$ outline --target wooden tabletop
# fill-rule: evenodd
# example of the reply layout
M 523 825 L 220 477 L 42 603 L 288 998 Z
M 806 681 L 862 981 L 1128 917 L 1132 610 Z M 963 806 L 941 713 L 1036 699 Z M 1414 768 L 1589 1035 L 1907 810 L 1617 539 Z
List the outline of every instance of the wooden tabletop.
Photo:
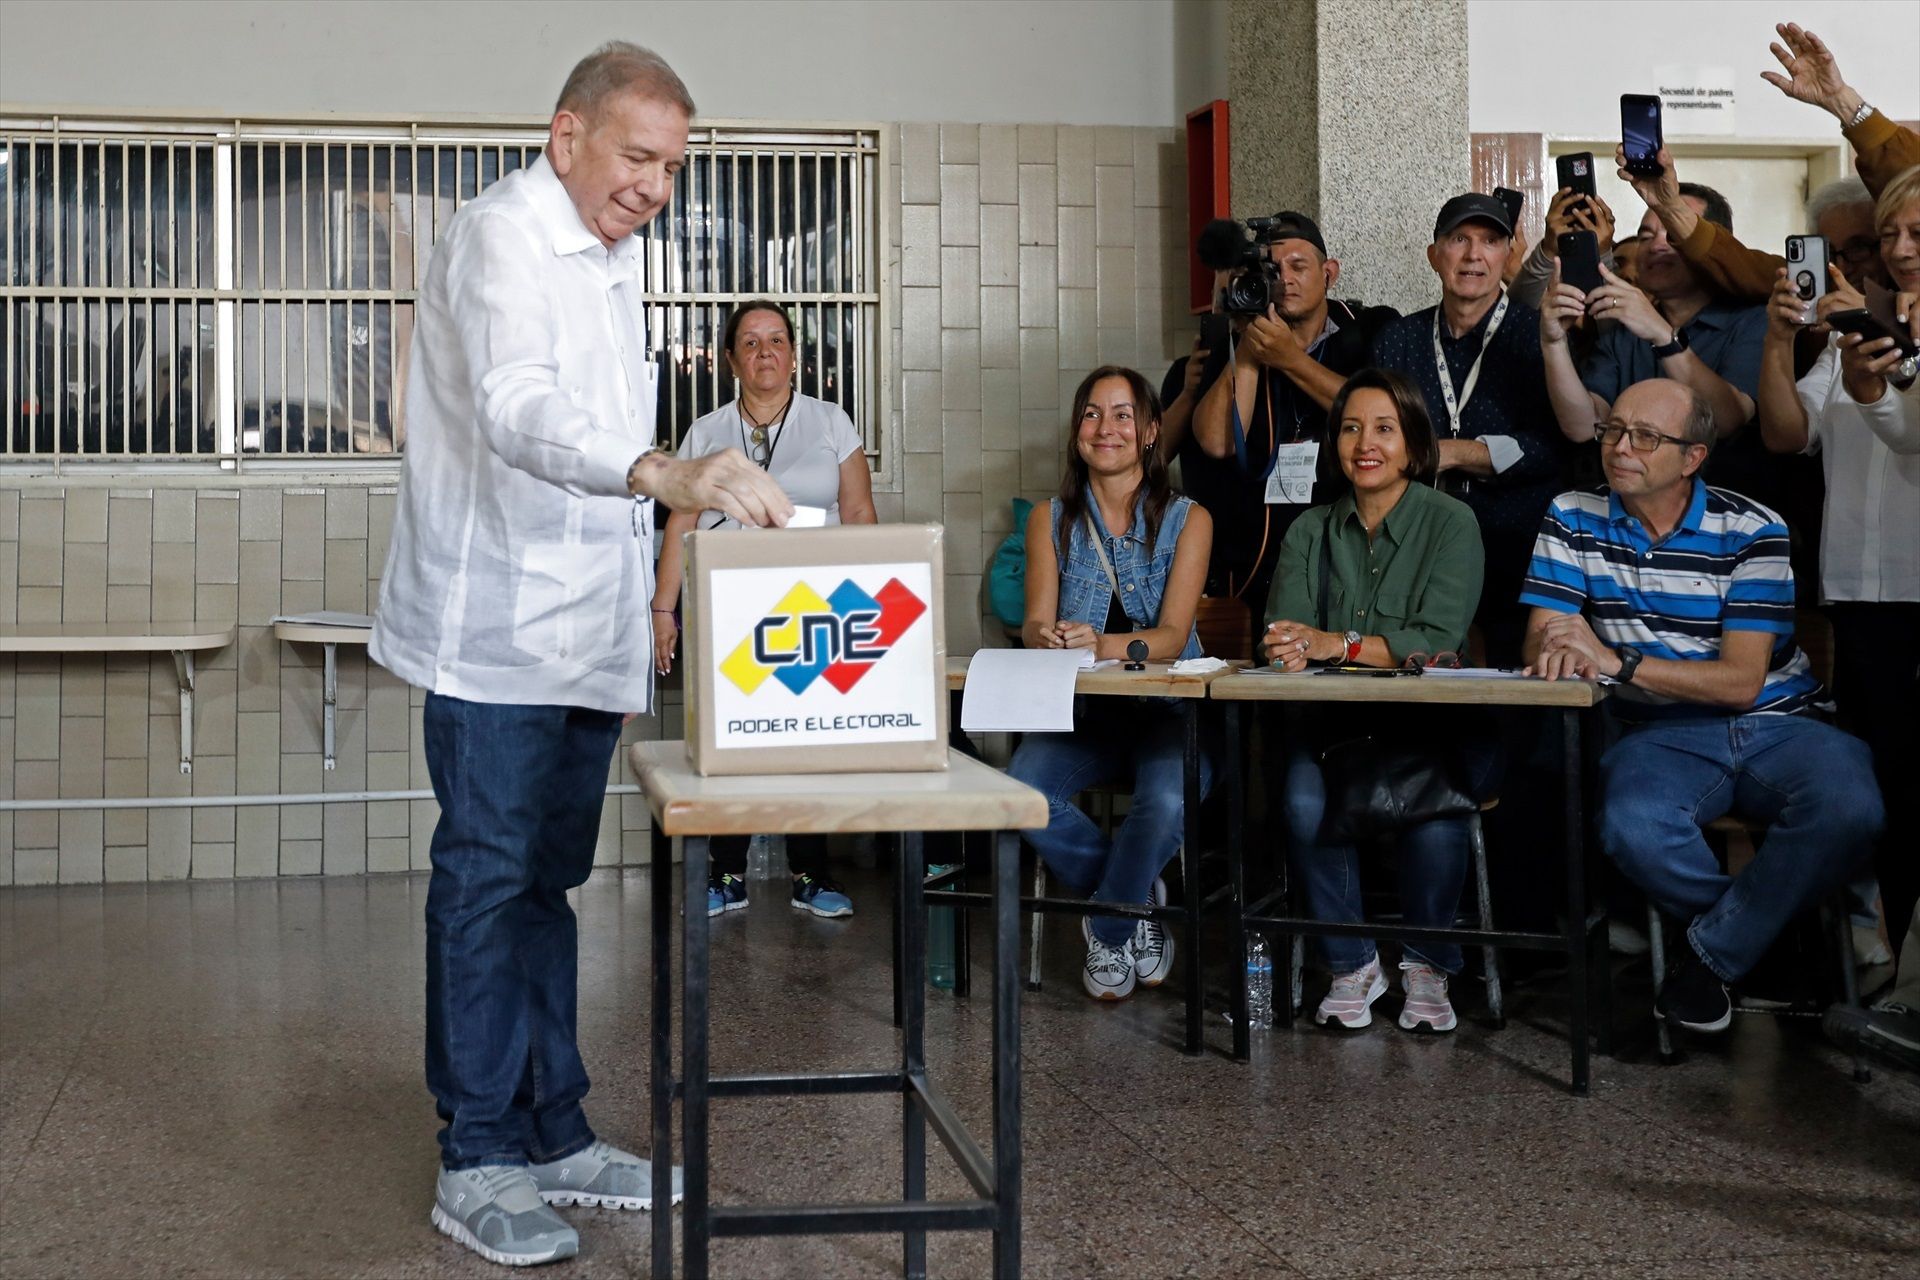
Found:
M 358 645 L 369 645 L 372 632 L 372 619 L 369 615 L 365 626 L 336 625 L 282 621 L 274 623 L 273 629 L 276 639 L 289 642 L 323 643 Z
M 1075 689 L 1076 694 L 1118 696 L 1155 696 L 1200 699 L 1206 698 L 1211 684 L 1233 673 L 1240 664 L 1233 664 L 1224 670 L 1198 675 L 1176 675 L 1171 672 L 1172 662 L 1147 662 L 1145 671 L 1130 672 L 1117 665 L 1082 671 L 1077 675 Z M 951 657 L 947 659 L 947 686 L 950 691 L 964 688 L 970 657 Z
M 629 748 L 629 763 L 656 820 L 666 835 L 816 834 L 948 830 L 1009 830 L 1045 827 L 1049 807 L 1041 793 L 968 756 L 949 750 L 949 768 L 940 772 L 729 776 L 704 778 L 692 772 L 683 740 L 636 743 Z
M 120 623 L 33 623 L 0 625 L 0 652 L 35 653 L 207 651 L 229 647 L 235 640 L 235 626 L 230 623 L 215 624 L 199 621 L 180 622 Z
M 1235 701 L 1404 703 L 1409 704 L 1464 704 L 1574 708 L 1595 706 L 1607 696 L 1607 689 L 1597 683 L 1574 680 L 1498 679 L 1464 677 L 1378 676 L 1308 673 L 1278 674 L 1260 673 L 1232 673 L 1213 682 L 1207 694 L 1215 700 Z

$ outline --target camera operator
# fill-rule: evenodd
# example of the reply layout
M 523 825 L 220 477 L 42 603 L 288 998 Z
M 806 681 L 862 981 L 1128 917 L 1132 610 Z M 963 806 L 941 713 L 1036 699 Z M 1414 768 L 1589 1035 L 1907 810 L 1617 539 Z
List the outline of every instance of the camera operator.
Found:
M 1185 491 L 1209 511 L 1216 525 L 1209 568 L 1208 595 L 1239 597 L 1256 614 L 1263 608 L 1282 537 L 1299 513 L 1337 497 L 1345 483 L 1324 453 L 1326 409 L 1347 377 L 1366 365 L 1374 336 L 1398 315 L 1391 309 L 1328 299 L 1340 276 L 1340 262 L 1328 256 L 1321 231 L 1310 217 L 1290 210 L 1242 226 L 1222 220 L 1209 227 L 1200 244 L 1200 257 L 1219 274 L 1215 310 L 1229 315 L 1232 352 L 1197 345 L 1194 356 L 1177 361 L 1166 378 L 1167 411 L 1162 434 L 1178 452 Z

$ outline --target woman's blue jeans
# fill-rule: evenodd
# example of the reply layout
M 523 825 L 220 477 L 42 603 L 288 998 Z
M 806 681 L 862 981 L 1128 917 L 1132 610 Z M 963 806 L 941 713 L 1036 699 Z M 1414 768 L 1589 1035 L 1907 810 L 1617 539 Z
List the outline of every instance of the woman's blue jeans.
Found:
M 1026 735 L 1008 767 L 1009 775 L 1047 796 L 1050 820 L 1044 829 L 1026 830 L 1023 834 L 1070 893 L 1096 901 L 1139 905 L 1147 902 L 1154 880 L 1178 852 L 1184 829 L 1184 714 L 1179 708 L 1149 699 L 1095 697 L 1078 699 L 1074 732 Z M 1111 840 L 1073 801 L 1087 787 L 1118 781 L 1133 785 L 1129 812 Z M 1095 938 L 1115 946 L 1133 936 L 1134 920 L 1096 915 L 1090 922 Z M 1210 787 L 1213 770 L 1205 750 L 1200 761 L 1202 795 Z
M 1284 769 L 1283 806 L 1291 865 L 1297 877 L 1308 914 L 1316 920 L 1357 923 L 1364 920 L 1358 849 L 1350 844 L 1325 844 L 1319 840 L 1328 798 L 1318 755 L 1327 743 L 1368 731 L 1404 742 L 1428 742 L 1442 749 L 1456 768 L 1456 780 L 1468 794 L 1480 799 L 1492 794 L 1502 769 L 1496 735 L 1476 717 L 1464 725 L 1456 713 L 1450 720 L 1403 712 L 1373 724 L 1356 723 L 1350 712 L 1337 722 L 1324 714 L 1305 714 L 1290 721 Z M 1469 818 L 1462 816 L 1431 820 L 1402 829 L 1396 839 L 1402 917 L 1409 926 L 1450 927 L 1455 923 L 1469 862 Z M 1326 962 L 1335 974 L 1362 969 L 1377 954 L 1374 940 L 1362 937 L 1329 937 L 1318 939 Z M 1453 943 L 1405 943 L 1406 958 L 1423 961 L 1452 974 L 1463 966 L 1461 949 Z
M 581 1104 L 590 1084 L 576 1045 L 577 930 L 566 892 L 586 881 L 592 867 L 610 760 L 622 726 L 617 714 L 567 707 L 475 703 L 430 693 L 424 708 L 425 753 L 441 815 L 431 843 L 432 872 L 427 895 L 426 1076 L 444 1126 L 439 1133 L 444 1168 L 456 1170 L 482 1165 L 541 1163 L 571 1154 L 594 1141 Z

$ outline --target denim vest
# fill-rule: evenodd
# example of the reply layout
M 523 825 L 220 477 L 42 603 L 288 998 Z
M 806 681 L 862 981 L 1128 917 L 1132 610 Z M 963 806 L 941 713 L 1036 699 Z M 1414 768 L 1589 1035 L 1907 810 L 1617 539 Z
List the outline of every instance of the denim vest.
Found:
M 1138 630 L 1156 626 L 1180 536 L 1193 502 L 1185 496 L 1175 496 L 1165 510 L 1156 542 L 1149 554 L 1144 504 L 1136 506 L 1131 529 L 1118 537 L 1107 532 L 1089 495 L 1089 506 L 1121 589 L 1122 610 Z M 1097 551 L 1091 544 L 1084 520 L 1073 529 L 1067 557 L 1060 564 L 1058 618 L 1063 621 L 1086 623 L 1103 632 L 1114 593 Z M 1190 658 L 1202 655 L 1196 629 L 1191 629 L 1180 658 Z M 1051 501 L 1051 522 L 1054 545 L 1058 549 L 1061 503 L 1057 497 Z

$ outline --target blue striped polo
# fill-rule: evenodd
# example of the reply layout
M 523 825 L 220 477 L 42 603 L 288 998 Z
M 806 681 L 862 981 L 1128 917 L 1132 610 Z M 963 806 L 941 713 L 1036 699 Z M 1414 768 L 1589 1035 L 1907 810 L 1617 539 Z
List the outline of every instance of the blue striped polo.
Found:
M 1608 489 L 1562 493 L 1551 503 L 1535 544 L 1520 603 L 1566 613 L 1585 613 L 1596 634 L 1608 645 L 1630 644 L 1653 658 L 1709 661 L 1718 657 L 1723 633 L 1737 630 L 1762 631 L 1777 637 L 1763 688 L 1749 713 L 1800 713 L 1823 705 L 1825 694 L 1795 640 L 1795 596 L 1787 530 L 1781 518 L 1766 507 L 1732 491 L 1711 487 L 1696 478 L 1687 512 L 1674 530 L 1656 542 Z M 1676 700 L 1627 685 L 1619 711 L 1628 719 L 1727 714 L 1721 709 Z

